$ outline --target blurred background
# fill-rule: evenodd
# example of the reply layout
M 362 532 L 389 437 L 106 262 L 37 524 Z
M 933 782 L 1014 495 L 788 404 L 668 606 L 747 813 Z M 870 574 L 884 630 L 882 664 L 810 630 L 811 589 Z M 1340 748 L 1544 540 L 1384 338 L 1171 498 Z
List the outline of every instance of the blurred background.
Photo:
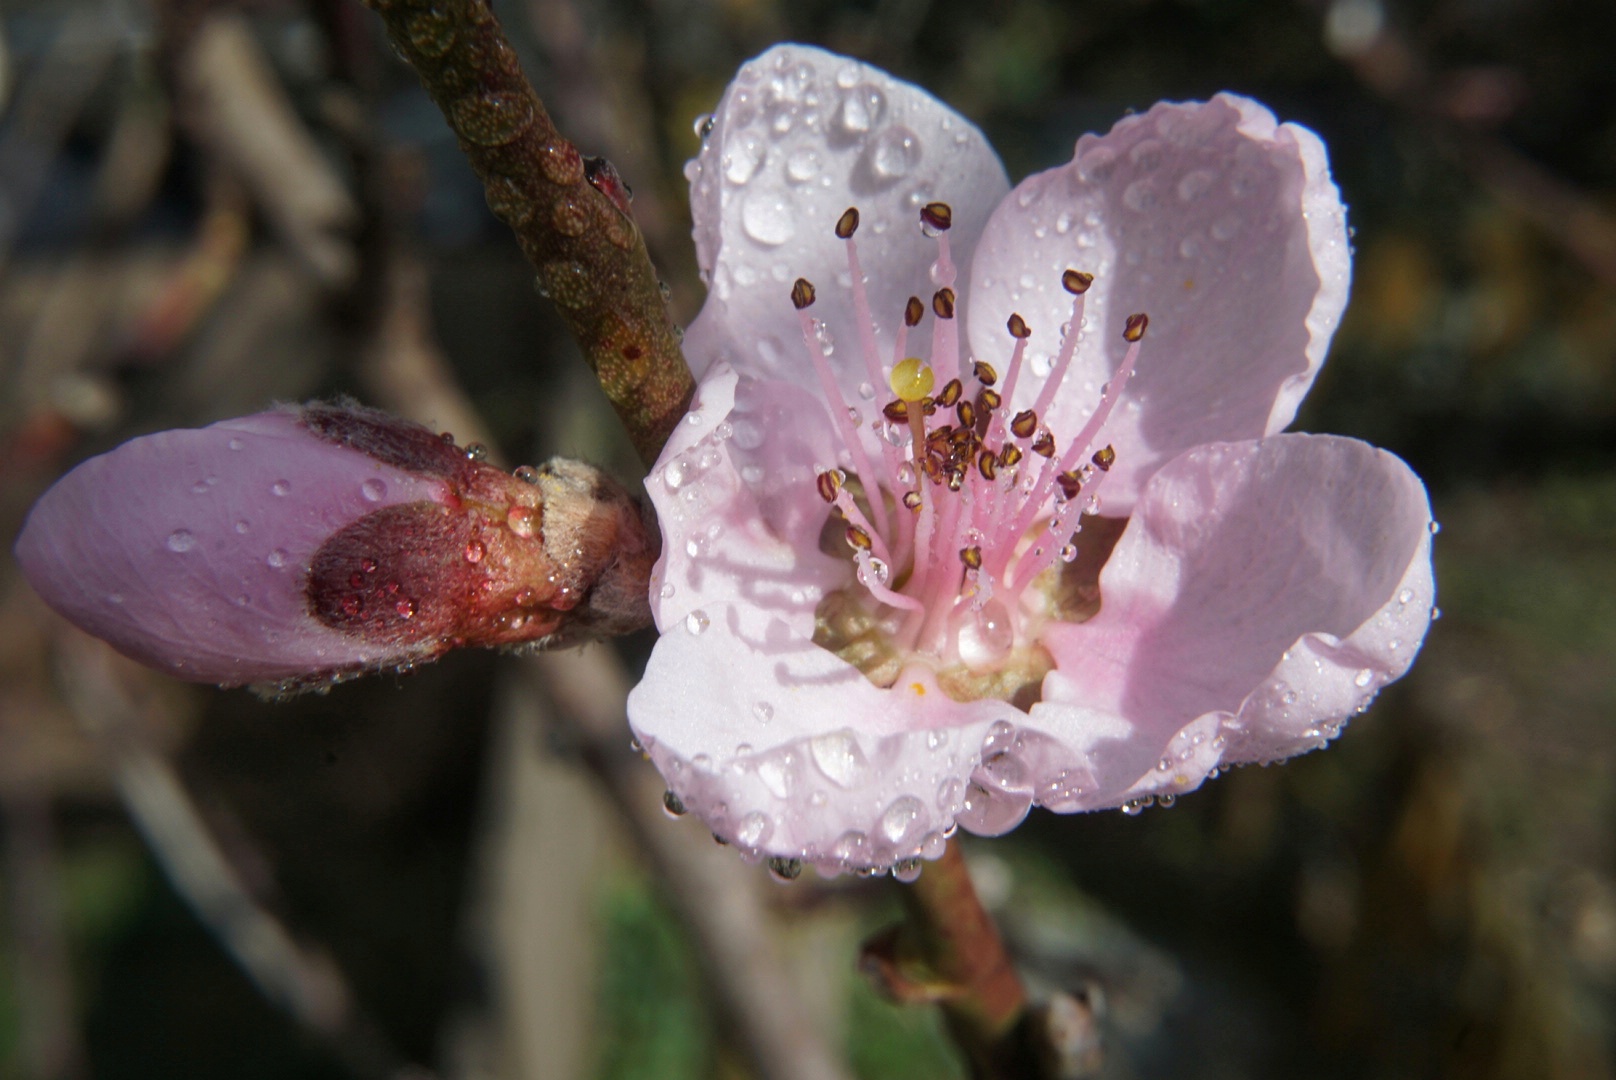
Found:
M 137 434 L 257 411 L 270 402 L 347 393 L 487 443 L 508 466 L 560 452 L 642 475 L 598 391 L 430 101 L 355 0 L 0 0 L 0 656 L 0 1079 L 962 1077 L 931 1013 L 884 1005 L 856 975 L 857 943 L 895 915 L 891 881 L 772 882 L 687 821 L 663 821 L 655 773 L 632 752 L 620 704 L 649 638 L 536 662 L 475 653 L 283 703 L 177 684 L 132 667 L 52 616 L 21 581 L 8 550 L 31 500 L 74 463 Z M 1014 178 L 1068 160 L 1076 137 L 1159 100 L 1245 92 L 1322 134 L 1351 215 L 1357 255 L 1353 304 L 1298 427 L 1361 436 L 1405 457 L 1432 488 L 1441 615 L 1416 666 L 1327 750 L 1274 769 L 1245 768 L 1143 815 L 1034 816 L 1008 839 L 966 846 L 981 887 L 1034 987 L 1082 993 L 1106 1078 L 1606 1078 L 1616 1074 L 1616 6 L 1605 0 L 723 0 L 503 0 L 495 5 L 563 132 L 617 164 L 681 321 L 700 307 L 681 167 L 698 146 L 693 127 L 740 62 L 778 40 L 800 40 L 856 55 L 927 87 L 985 128 Z

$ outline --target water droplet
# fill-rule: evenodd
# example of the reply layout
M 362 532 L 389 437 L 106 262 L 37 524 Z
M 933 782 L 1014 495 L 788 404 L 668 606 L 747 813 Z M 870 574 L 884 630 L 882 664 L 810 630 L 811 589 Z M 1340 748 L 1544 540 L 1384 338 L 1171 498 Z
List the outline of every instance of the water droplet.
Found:
M 957 634 L 957 646 L 961 659 L 974 671 L 986 670 L 1008 654 L 1014 642 L 1014 633 L 1010 612 L 1004 603 L 997 599 L 989 599 L 979 610 L 963 609 Z
M 1141 178 L 1130 183 L 1124 191 L 1122 201 L 1128 208 L 1137 212 L 1147 212 L 1158 206 L 1158 195 L 1154 181 L 1148 178 Z
M 341 610 L 350 617 L 358 615 L 361 611 L 363 607 L 363 601 L 358 595 L 350 595 L 342 599 L 340 603 Z
M 472 92 L 451 103 L 450 111 L 455 127 L 462 136 L 474 144 L 491 147 L 504 146 L 516 140 L 533 125 L 534 118 L 533 101 L 528 94 L 494 92 L 482 93 Z
M 1239 213 L 1231 211 L 1221 216 L 1210 225 L 1209 232 L 1212 238 L 1219 242 L 1228 242 L 1238 235 L 1245 221 Z
M 395 612 L 402 618 L 406 620 L 412 619 L 416 613 L 416 602 L 411 598 L 405 597 L 397 600 L 394 605 Z
M 1360 688 L 1367 687 L 1371 682 L 1373 675 L 1372 671 L 1367 668 L 1359 670 L 1354 678 L 1354 685 Z
M 196 540 L 194 534 L 185 529 L 177 529 L 168 536 L 166 545 L 169 550 L 178 553 L 183 553 L 189 551 L 195 546 Z
M 685 624 L 688 633 L 694 636 L 704 633 L 710 624 L 709 618 L 702 610 L 698 609 L 689 613 L 686 617 Z
M 244 442 L 239 438 L 231 438 L 227 445 L 229 450 L 234 451 L 241 451 L 244 447 Z
M 693 122 L 693 131 L 704 144 L 711 134 L 714 126 L 714 116 L 710 113 L 703 113 L 696 116 Z
M 245 535 L 250 529 L 250 523 L 245 519 L 238 519 L 233 526 L 235 533 L 239 535 Z
M 1064 563 L 1071 563 L 1075 561 L 1079 554 L 1078 546 L 1072 543 L 1066 543 L 1060 550 L 1060 557 Z
M 815 737 L 810 741 L 809 748 L 815 765 L 829 779 L 845 789 L 857 786 L 867 767 L 867 762 L 852 733 L 845 730 Z
M 912 796 L 902 796 L 893 802 L 881 817 L 879 827 L 881 834 L 895 847 L 904 841 L 915 822 L 923 812 L 924 808 L 920 801 Z
M 671 598 L 675 593 L 675 586 L 671 583 L 664 583 L 659 590 L 659 595 L 664 599 Z
M 788 178 L 795 182 L 802 183 L 812 180 L 820 172 L 821 162 L 818 154 L 813 149 L 802 149 L 791 154 L 786 163 L 786 171 Z
M 686 468 L 682 461 L 676 459 L 668 464 L 663 471 L 663 483 L 671 491 L 677 491 L 682 485 L 686 477 Z
M 1181 201 L 1188 203 L 1192 202 L 1207 192 L 1215 182 L 1215 177 L 1209 170 L 1197 169 L 1188 173 L 1179 180 L 1176 189 L 1178 197 Z
M 786 243 L 795 235 L 796 227 L 791 208 L 779 195 L 764 189 L 757 189 L 750 193 L 743 204 L 741 218 L 744 231 L 755 241 L 766 246 L 778 246 Z
M 783 882 L 790 882 L 795 880 L 800 876 L 803 866 L 800 859 L 780 857 L 771 857 L 767 863 L 768 869 L 772 877 Z
M 465 544 L 464 557 L 467 562 L 475 564 L 481 561 L 486 553 L 486 547 L 480 540 L 474 539 Z
M 291 490 L 291 486 L 289 481 L 285 479 L 278 479 L 271 484 L 271 492 L 278 497 L 284 497 L 290 494 Z
M 871 171 L 878 180 L 886 182 L 895 181 L 910 174 L 920 162 L 922 155 L 922 147 L 917 135 L 907 127 L 895 124 L 883 129 L 872 139 L 867 158 Z
M 870 400 L 874 398 L 876 393 L 875 387 L 869 382 L 865 381 L 859 385 L 858 390 L 859 396 L 866 400 Z
M 1430 612 L 1430 618 L 1432 621 L 1436 621 L 1442 618 L 1443 613 L 1441 607 L 1433 606 Z
M 772 831 L 772 821 L 763 813 L 755 811 L 742 818 L 735 831 L 735 841 L 743 847 L 755 848 L 767 840 Z
M 387 493 L 387 484 L 379 478 L 371 478 L 364 481 L 361 485 L 361 491 L 365 499 L 372 502 L 380 501 Z
M 754 716 L 761 723 L 767 723 L 774 717 L 774 707 L 769 702 L 763 701 L 759 701 L 753 704 L 752 711 Z
M 1441 530 L 1441 526 L 1439 522 L 1433 520 L 1428 523 L 1428 530 L 1431 535 L 1437 535 Z
M 278 548 L 271 551 L 266 558 L 267 565 L 272 568 L 278 569 L 283 567 L 287 564 L 289 557 L 288 553 L 283 549 Z
M 1412 601 L 1414 597 L 1414 591 L 1410 588 L 1404 588 L 1397 594 L 1397 600 L 1400 605 L 1405 605 Z
M 456 33 L 454 25 L 449 16 L 435 6 L 428 6 L 407 17 L 405 21 L 405 34 L 414 48 L 426 57 L 435 59 L 444 55 L 454 43 Z
M 739 186 L 745 185 L 757 172 L 767 152 L 764 143 L 756 135 L 747 135 L 731 146 L 721 161 L 725 177 L 730 183 Z
M 513 534 L 524 539 L 530 538 L 535 534 L 537 516 L 532 508 L 524 506 L 513 506 L 507 511 L 506 522 L 508 527 Z
M 885 96 L 879 89 L 871 85 L 852 87 L 843 97 L 836 114 L 836 121 L 844 132 L 854 135 L 862 135 L 873 129 L 883 118 L 886 106 Z
M 892 868 L 892 875 L 895 879 L 905 883 L 912 883 L 918 879 L 922 871 L 922 860 L 917 857 L 896 860 Z
M 670 789 L 664 792 L 663 801 L 663 807 L 666 814 L 672 818 L 679 818 L 688 812 L 684 803 L 675 792 Z

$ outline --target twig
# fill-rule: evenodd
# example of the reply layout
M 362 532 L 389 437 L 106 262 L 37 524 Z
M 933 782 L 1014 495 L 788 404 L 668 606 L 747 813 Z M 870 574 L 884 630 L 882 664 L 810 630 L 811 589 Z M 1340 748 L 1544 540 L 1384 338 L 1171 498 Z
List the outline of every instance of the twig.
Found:
M 461 146 L 484 184 L 489 206 L 514 230 L 527 258 L 538 271 L 539 285 L 555 302 L 643 459 L 650 464 L 685 411 L 694 389 L 639 230 L 623 204 L 593 185 L 583 156 L 556 129 L 528 81 L 485 0 L 367 0 L 382 17 L 391 41 L 418 74 L 459 138 Z

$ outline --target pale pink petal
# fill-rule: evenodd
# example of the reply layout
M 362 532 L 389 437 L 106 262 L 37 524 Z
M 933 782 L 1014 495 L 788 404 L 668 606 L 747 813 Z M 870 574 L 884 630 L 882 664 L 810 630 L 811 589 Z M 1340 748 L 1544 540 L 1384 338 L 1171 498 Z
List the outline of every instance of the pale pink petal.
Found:
M 644 678 L 629 697 L 629 721 L 674 793 L 716 833 L 750 855 L 803 860 L 830 872 L 891 867 L 897 861 L 941 854 L 942 836 L 963 808 L 967 777 L 976 765 L 985 734 L 996 718 L 1019 713 L 1001 701 L 953 702 L 922 668 L 884 689 L 758 605 L 718 603 L 701 610 L 659 638 Z
M 135 659 L 188 680 L 234 685 L 265 682 L 402 660 L 398 646 L 369 641 L 324 626 L 312 616 L 306 584 L 310 558 L 332 534 L 377 509 L 406 503 L 442 501 L 447 487 L 439 477 L 413 474 L 312 434 L 294 410 L 278 410 L 190 430 L 167 431 L 137 439 L 81 464 L 49 490 L 34 507 L 16 544 L 16 558 L 36 590 L 70 621 Z
M 1002 166 L 978 129 L 927 93 L 867 65 L 811 47 L 782 44 L 744 65 L 715 112 L 703 149 L 689 169 L 698 264 L 711 283 L 707 303 L 686 334 L 685 352 L 699 377 L 713 360 L 724 358 L 741 374 L 790 381 L 818 393 L 813 369 L 807 361 L 789 291 L 798 276 L 816 283 L 820 297 L 812 313 L 834 328 L 838 377 L 851 403 L 867 376 L 856 330 L 844 245 L 833 233 L 839 217 L 850 205 L 860 209 L 862 223 L 857 235 L 884 362 L 908 295 L 931 293 L 928 271 L 938 248 L 919 229 L 918 208 L 932 200 L 948 201 L 954 209 L 951 239 L 962 265 L 993 208 L 1009 188 Z
M 788 384 L 739 379 L 725 363 L 712 366 L 700 386 L 696 405 L 674 435 L 645 482 L 663 532 L 664 549 L 652 576 L 650 601 L 658 627 L 667 632 L 694 611 L 729 599 L 753 604 L 787 620 L 796 632 L 811 635 L 815 609 L 827 592 L 851 581 L 850 561 L 821 554 L 817 541 L 829 511 L 815 489 L 816 469 L 834 466 L 828 421 L 818 414 L 816 402 Z
M 1219 764 L 1274 760 L 1322 745 L 1385 684 L 1407 671 L 1428 627 L 1433 596 L 1428 501 L 1421 481 L 1398 458 L 1355 440 L 1322 435 L 1277 435 L 1265 440 L 1199 447 L 1170 462 L 1151 480 L 1101 577 L 1102 610 L 1088 623 L 1054 625 L 1043 638 L 1059 665 L 1044 681 L 1044 702 L 1034 707 L 1029 725 L 1072 753 L 1074 767 L 1086 769 L 1085 790 L 1064 808 L 1101 809 L 1147 794 L 1174 794 L 1195 787 Z
M 1265 107 L 1225 93 L 1204 104 L 1163 104 L 1119 122 L 1106 136 L 1080 138 L 1073 163 L 1025 179 L 995 213 L 976 252 L 968 303 L 969 335 L 977 357 L 1001 365 L 1011 343 L 1003 328 L 1011 312 L 1020 312 L 1032 329 L 1029 357 L 1055 354 L 1073 299 L 1061 286 L 1062 271 L 1071 267 L 1097 275 L 1086 301 L 1086 333 L 1047 418 L 1057 437 L 1074 433 L 1097 403 L 1099 390 L 1122 361 L 1124 320 L 1141 311 L 1151 318 L 1135 374 L 1101 438 L 1115 445 L 1118 461 L 1105 485 L 1105 513 L 1126 515 L 1149 475 L 1183 450 L 1205 442 L 1258 437 L 1284 428 L 1316 375 L 1347 299 L 1350 258 L 1342 208 L 1318 137 L 1294 124 L 1278 125 Z M 1022 381 L 1015 404 L 1030 406 L 1043 379 Z

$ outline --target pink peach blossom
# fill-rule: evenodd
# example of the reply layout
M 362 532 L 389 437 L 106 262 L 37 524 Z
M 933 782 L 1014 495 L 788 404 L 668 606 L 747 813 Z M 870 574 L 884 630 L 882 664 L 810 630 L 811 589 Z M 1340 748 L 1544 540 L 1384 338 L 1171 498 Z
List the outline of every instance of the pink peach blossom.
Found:
M 632 727 L 670 786 L 670 809 L 694 811 L 722 838 L 790 875 L 800 866 L 912 875 L 958 825 L 985 835 L 1010 830 L 1034 804 L 1065 812 L 1167 803 L 1233 763 L 1272 761 L 1321 746 L 1410 664 L 1428 627 L 1434 591 L 1425 488 L 1398 458 L 1349 438 L 1283 433 L 1319 369 L 1346 302 L 1351 264 L 1343 211 L 1319 138 L 1239 96 L 1159 106 L 1078 142 L 1074 161 L 1011 186 L 979 130 L 916 87 L 819 49 L 783 45 L 746 64 L 726 92 L 689 170 L 698 257 L 711 294 L 684 342 L 700 383 L 697 402 L 646 482 L 665 533 L 651 598 L 661 636 L 629 706 Z

